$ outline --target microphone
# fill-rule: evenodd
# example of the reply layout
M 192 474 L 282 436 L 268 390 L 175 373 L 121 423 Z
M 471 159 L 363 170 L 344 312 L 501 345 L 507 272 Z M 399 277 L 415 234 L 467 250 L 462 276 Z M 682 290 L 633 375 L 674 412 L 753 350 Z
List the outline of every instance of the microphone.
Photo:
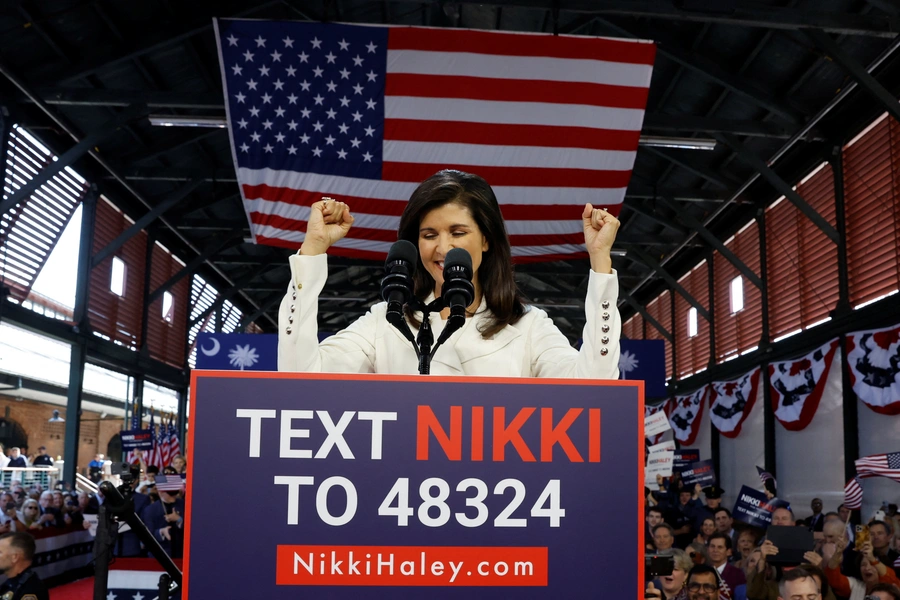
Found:
M 381 297 L 387 304 L 386 320 L 395 327 L 416 346 L 413 336 L 403 316 L 403 307 L 413 296 L 413 277 L 416 268 L 418 256 L 417 247 L 407 240 L 400 240 L 392 245 L 388 253 L 385 263 L 386 274 L 381 283 Z
M 450 315 L 436 345 L 435 350 L 456 331 L 464 326 L 466 318 L 466 309 L 474 300 L 475 291 L 472 281 L 473 272 L 471 255 L 464 249 L 460 248 L 452 248 L 445 257 L 443 274 L 444 280 L 441 290 L 442 297 L 445 303 L 450 309 Z

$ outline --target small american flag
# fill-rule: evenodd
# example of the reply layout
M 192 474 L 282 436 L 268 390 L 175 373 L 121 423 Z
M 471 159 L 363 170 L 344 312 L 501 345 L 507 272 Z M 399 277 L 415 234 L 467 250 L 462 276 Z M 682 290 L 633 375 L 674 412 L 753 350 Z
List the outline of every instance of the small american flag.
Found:
M 900 482 L 900 452 L 895 452 L 891 453 L 866 456 L 855 461 L 857 473 L 859 478 L 884 477 Z
M 161 420 L 158 438 L 161 440 L 159 445 L 160 449 L 161 466 L 166 466 L 170 463 L 171 457 L 170 437 L 168 425 L 167 421 Z
M 183 490 L 186 481 L 179 475 L 157 475 L 155 478 L 155 486 L 158 491 L 176 492 Z
M 131 430 L 136 430 L 141 428 L 141 422 L 140 415 L 133 407 L 132 412 L 133 412 L 131 420 Z M 137 462 L 137 458 L 135 454 L 134 450 L 130 450 L 127 454 L 126 458 L 126 462 L 130 464 Z
M 765 485 L 767 481 L 772 481 L 775 485 L 775 478 L 771 474 L 760 467 L 756 466 L 758 473 L 760 479 L 763 485 Z
M 172 459 L 176 456 L 181 454 L 181 448 L 177 429 L 174 423 L 169 422 L 170 452 Z
M 215 21 L 233 155 L 244 204 L 256 243 L 297 248 L 303 240 L 311 204 L 327 194 L 350 204 L 356 224 L 329 252 L 338 255 L 383 260 L 396 235 L 400 216 L 417 184 L 445 167 L 476 173 L 491 183 L 501 207 L 517 262 L 585 257 L 581 211 L 586 201 L 618 214 L 634 165 L 656 50 L 651 42 L 603 38 L 400 26 L 389 27 L 293 22 L 221 20 Z
M 844 491 L 844 504 L 848 509 L 857 510 L 861 509 L 863 496 L 863 491 L 858 477 L 854 477 L 847 482 Z

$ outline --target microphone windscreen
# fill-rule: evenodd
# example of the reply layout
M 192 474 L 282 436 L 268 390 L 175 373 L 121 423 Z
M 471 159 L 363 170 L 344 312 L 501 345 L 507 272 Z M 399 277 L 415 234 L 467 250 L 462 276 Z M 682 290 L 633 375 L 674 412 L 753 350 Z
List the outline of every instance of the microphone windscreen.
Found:
M 447 252 L 444 262 L 444 270 L 445 272 L 454 267 L 462 267 L 468 279 L 471 279 L 472 275 L 472 261 L 471 256 L 464 248 L 453 248 Z
M 389 250 L 386 261 L 386 265 L 399 260 L 409 263 L 410 273 L 414 272 L 417 264 L 418 252 L 416 246 L 407 240 L 399 240 L 392 245 Z

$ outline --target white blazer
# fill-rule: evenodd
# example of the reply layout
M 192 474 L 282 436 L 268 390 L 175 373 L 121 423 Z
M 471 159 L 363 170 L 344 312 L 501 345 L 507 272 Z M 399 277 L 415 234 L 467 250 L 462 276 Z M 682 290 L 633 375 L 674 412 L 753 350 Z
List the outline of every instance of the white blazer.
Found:
M 590 271 L 586 302 L 586 322 L 581 350 L 575 350 L 544 311 L 530 305 L 518 323 L 507 326 L 489 339 L 483 339 L 478 328 L 488 313 L 484 299 L 478 311 L 437 350 L 431 364 L 431 374 L 503 377 L 540 377 L 617 379 L 621 322 L 616 306 L 618 287 L 616 274 L 601 274 Z M 278 365 L 280 371 L 351 373 L 384 373 L 413 375 L 418 373 L 418 360 L 411 343 L 386 320 L 386 303 L 380 302 L 347 328 L 318 343 L 317 318 L 319 295 L 327 280 L 327 254 L 315 256 L 294 255 L 289 258 L 292 273 L 291 284 L 280 306 L 279 318 Z M 432 314 L 431 323 L 437 340 L 444 324 L 439 314 Z M 418 329 L 410 325 L 414 336 Z

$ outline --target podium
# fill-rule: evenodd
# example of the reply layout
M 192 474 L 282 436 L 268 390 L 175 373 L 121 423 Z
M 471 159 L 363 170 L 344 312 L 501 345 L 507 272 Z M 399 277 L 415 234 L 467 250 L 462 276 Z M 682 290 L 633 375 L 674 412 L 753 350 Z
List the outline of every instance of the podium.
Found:
M 388 598 L 480 599 L 485 598 L 638 598 L 643 591 L 644 481 L 643 382 L 546 379 L 508 379 L 413 376 L 194 371 L 191 384 L 184 575 L 186 598 L 327 598 L 331 599 Z

